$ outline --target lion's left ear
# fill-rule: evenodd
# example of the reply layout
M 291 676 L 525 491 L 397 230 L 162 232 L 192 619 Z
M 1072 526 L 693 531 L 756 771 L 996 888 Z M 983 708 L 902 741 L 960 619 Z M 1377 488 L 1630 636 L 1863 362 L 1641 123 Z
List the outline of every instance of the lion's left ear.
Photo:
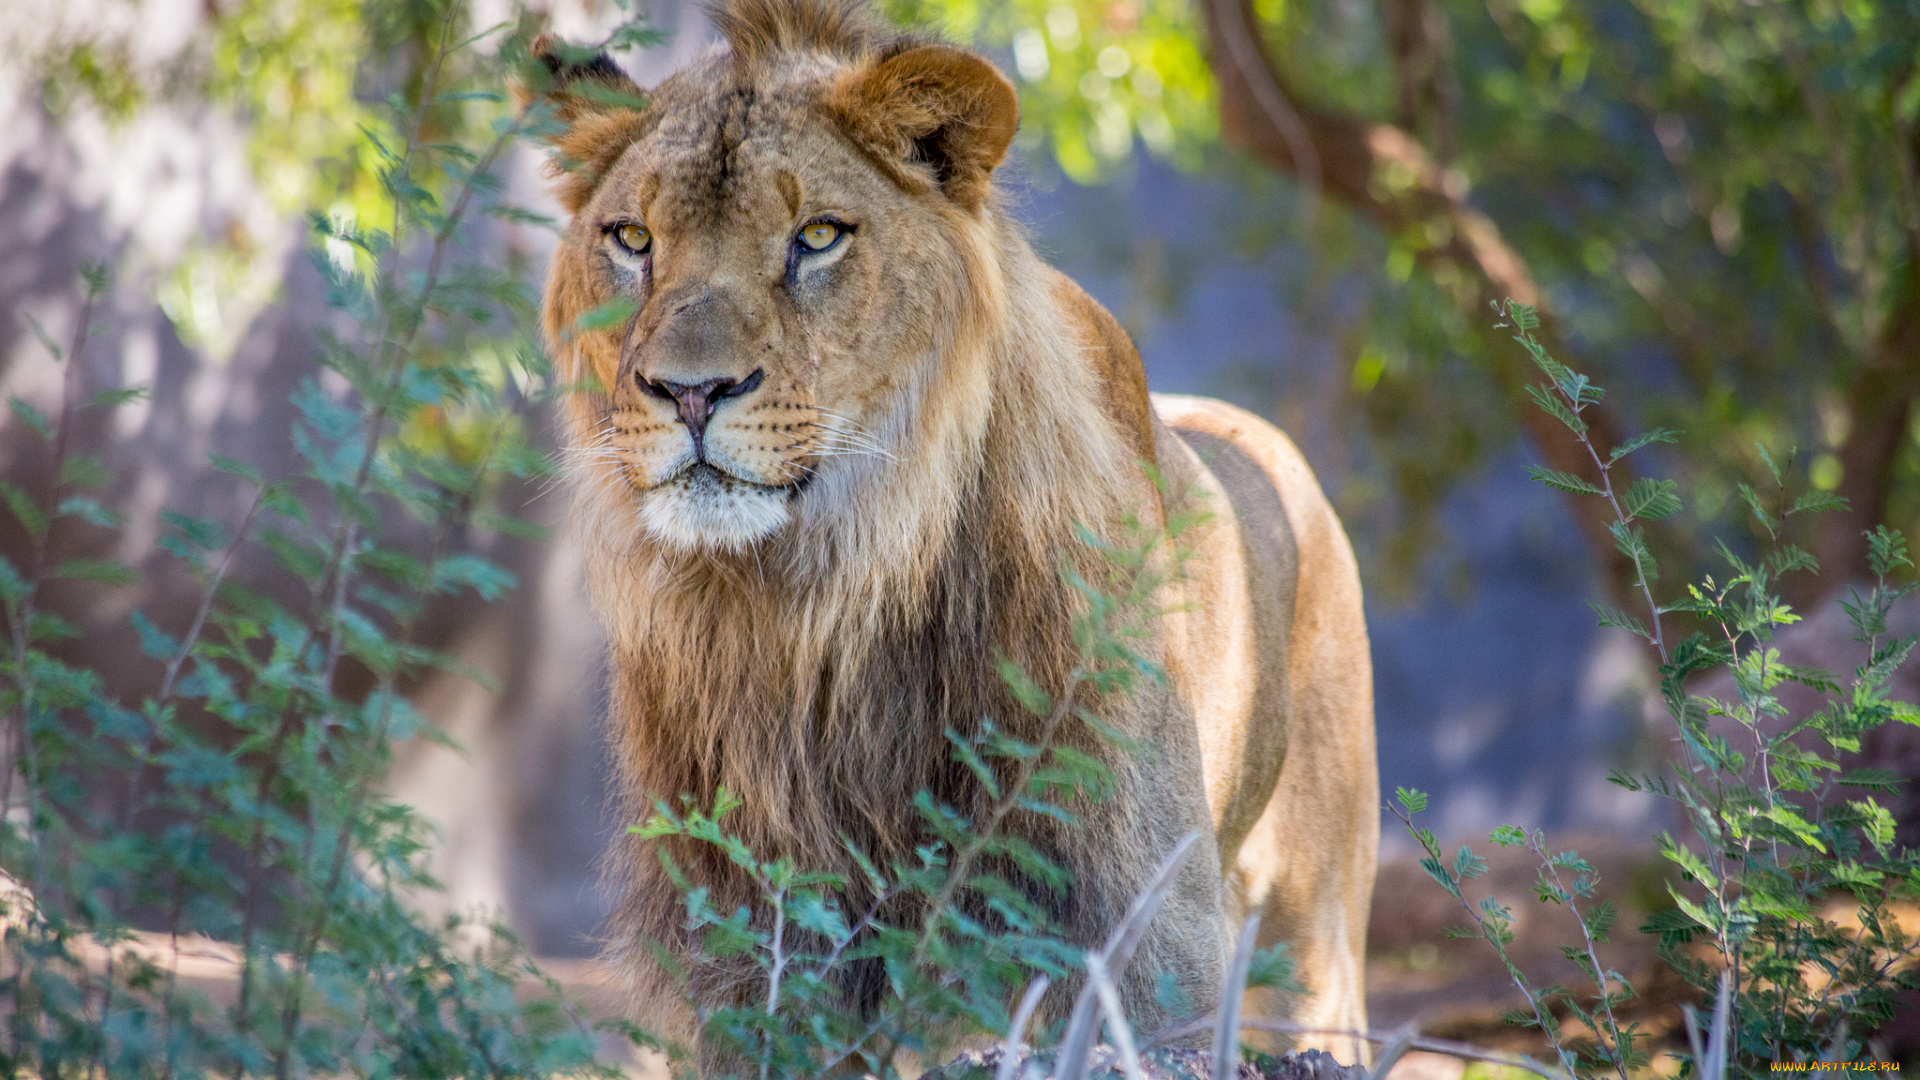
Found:
M 541 99 L 551 104 L 556 119 L 564 126 L 572 126 L 584 118 L 600 114 L 645 109 L 646 95 L 605 52 L 571 45 L 551 35 L 540 35 L 528 48 L 528 61 L 512 84 L 515 98 L 522 109 Z
M 540 133 L 557 152 L 549 170 L 556 179 L 556 194 L 569 213 L 576 213 L 623 150 L 637 138 L 645 126 L 647 95 L 602 51 L 581 49 L 544 34 L 530 45 L 527 66 L 512 87 L 522 110 L 540 101 L 550 106 L 555 125 Z
M 828 106 L 852 136 L 887 164 L 927 166 L 945 195 L 968 210 L 977 209 L 987 195 L 991 171 L 1003 160 L 1018 127 L 1018 100 L 1013 86 L 991 63 L 971 52 L 943 45 L 921 45 L 870 62 L 843 74 L 828 96 Z

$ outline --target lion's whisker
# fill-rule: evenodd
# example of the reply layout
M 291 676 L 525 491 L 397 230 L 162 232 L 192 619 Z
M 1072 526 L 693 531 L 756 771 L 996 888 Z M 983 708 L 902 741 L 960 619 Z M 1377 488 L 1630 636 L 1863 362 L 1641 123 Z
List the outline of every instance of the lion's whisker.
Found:
M 851 442 L 851 440 L 827 440 L 823 438 L 814 442 L 814 446 L 819 446 L 824 450 L 863 450 L 869 454 L 876 454 L 882 457 L 895 457 L 892 451 L 874 442 Z
M 897 463 L 897 459 L 882 452 L 855 448 L 817 448 L 811 453 L 815 458 L 856 457 L 873 458 Z
M 792 449 L 799 449 L 813 456 L 822 458 L 833 457 L 869 457 L 897 464 L 899 459 L 888 451 L 873 447 L 823 444 L 818 442 L 810 444 L 798 444 Z
M 834 424 L 812 421 L 807 425 L 832 434 L 868 439 L 876 442 L 880 441 L 878 436 L 857 426 L 849 423 L 844 426 L 839 426 Z
M 842 424 L 846 425 L 849 430 L 865 431 L 864 426 L 852 418 L 821 407 L 815 406 L 813 411 L 818 415 L 828 419 L 838 421 Z M 804 421 L 810 423 L 817 423 L 817 421 Z
M 825 436 L 818 442 L 823 448 L 860 450 L 897 462 L 898 458 L 888 447 L 872 434 L 855 428 L 849 429 L 818 422 L 809 422 L 810 426 L 819 427 Z
M 845 444 L 866 446 L 878 450 L 891 452 L 884 441 L 868 433 L 838 429 L 822 425 L 822 432 L 825 438 Z

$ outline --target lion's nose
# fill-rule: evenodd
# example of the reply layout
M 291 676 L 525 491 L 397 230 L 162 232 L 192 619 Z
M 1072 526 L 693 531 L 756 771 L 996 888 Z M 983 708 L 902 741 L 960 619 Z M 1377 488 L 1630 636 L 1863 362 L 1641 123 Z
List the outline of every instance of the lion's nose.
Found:
M 764 370 L 757 370 L 745 379 L 715 378 L 695 384 L 640 379 L 641 386 L 652 395 L 676 402 L 679 421 L 686 425 L 692 437 L 696 459 L 704 459 L 704 435 L 707 424 L 719 402 L 727 398 L 745 395 L 758 387 L 763 380 Z

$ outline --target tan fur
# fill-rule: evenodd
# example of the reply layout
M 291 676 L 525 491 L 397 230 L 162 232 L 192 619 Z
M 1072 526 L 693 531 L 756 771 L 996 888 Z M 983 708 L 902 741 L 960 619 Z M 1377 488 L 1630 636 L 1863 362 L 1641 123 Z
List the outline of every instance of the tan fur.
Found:
M 974 731 L 983 716 L 1028 737 L 1036 726 L 994 675 L 997 656 L 1017 661 L 1044 687 L 1064 686 L 1076 661 L 1069 624 L 1077 602 L 1057 572 L 1062 554 L 1092 565 L 1073 535 L 1076 522 L 1112 536 L 1130 513 L 1152 522 L 1203 504 L 1214 519 L 1192 532 L 1191 578 L 1166 597 L 1186 609 L 1156 624 L 1149 647 L 1173 678 L 1123 701 L 1081 697 L 1146 750 L 1128 755 L 1084 729 L 1065 736 L 1114 770 L 1117 790 L 1071 830 L 1034 817 L 1015 826 L 1076 876 L 1072 890 L 1047 900 L 1078 941 L 1100 941 L 1165 852 L 1189 829 L 1206 833 L 1122 982 L 1123 998 L 1143 1029 L 1159 1025 L 1155 977 L 1170 972 L 1196 1010 L 1214 1007 L 1231 931 L 1244 911 L 1263 909 L 1268 940 L 1293 939 L 1312 995 L 1294 1014 L 1341 1028 L 1365 1023 L 1360 967 L 1377 828 L 1368 652 L 1353 561 L 1338 523 L 1292 444 L 1263 421 L 1214 402 L 1148 397 L 1138 354 L 1110 314 L 1035 256 L 991 185 L 1018 120 L 1012 87 L 979 56 L 900 35 L 840 0 L 731 0 L 715 16 L 730 46 L 667 80 L 644 107 L 573 108 L 557 141 L 562 196 L 575 216 L 550 269 L 544 320 L 563 373 L 583 387 L 568 400 L 569 449 L 594 598 L 611 631 L 613 734 L 629 817 L 684 794 L 707 805 L 722 786 L 744 800 L 727 824 L 759 853 L 849 875 L 848 909 L 868 903 L 841 837 L 888 864 L 926 840 L 911 799 L 920 790 L 977 818 L 990 800 L 950 753 L 945 730 Z M 639 939 L 686 950 L 680 907 L 651 843 L 631 840 L 608 860 L 622 896 L 610 945 L 642 1018 L 685 1038 L 692 1031 Z M 758 906 L 751 884 L 713 852 L 675 843 L 670 854 L 721 910 Z M 747 972 L 704 966 L 690 989 L 708 1002 L 744 992 Z M 637 306 L 626 326 L 576 333 L 579 316 L 623 295 Z M 697 457 L 682 394 L 687 386 L 718 387 Z M 795 245 L 803 226 L 828 219 L 851 228 L 815 255 Z M 624 223 L 651 229 L 649 254 L 635 257 L 612 240 Z M 878 994 L 875 972 L 855 973 L 846 988 L 856 1007 Z M 1150 462 L 1167 476 L 1168 507 L 1141 467 Z M 564 97 L 569 69 L 551 60 Z

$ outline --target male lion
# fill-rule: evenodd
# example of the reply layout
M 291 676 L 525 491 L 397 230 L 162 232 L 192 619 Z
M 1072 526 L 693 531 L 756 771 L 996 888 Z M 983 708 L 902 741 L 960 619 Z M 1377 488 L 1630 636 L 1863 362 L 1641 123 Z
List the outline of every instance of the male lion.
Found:
M 1070 627 L 1078 600 L 1058 569 L 1080 523 L 1111 535 L 1130 512 L 1165 521 L 1156 467 L 1171 501 L 1199 501 L 1214 517 L 1181 538 L 1196 551 L 1149 646 L 1171 677 L 1123 701 L 1092 702 L 1143 752 L 1124 752 L 1083 731 L 1074 740 L 1107 759 L 1115 789 L 1069 829 L 1035 814 L 1015 827 L 1074 874 L 1070 891 L 1049 901 L 1077 941 L 1100 942 L 1164 856 L 1191 829 L 1206 832 L 1121 981 L 1125 1006 L 1145 1030 L 1166 1020 L 1155 978 L 1170 972 L 1195 1010 L 1216 1006 L 1231 936 L 1247 911 L 1263 912 L 1263 943 L 1291 940 L 1308 991 L 1294 1019 L 1329 1030 L 1364 1027 L 1362 956 L 1378 829 L 1370 664 L 1355 563 L 1341 527 L 1295 446 L 1261 419 L 1213 400 L 1149 395 L 1137 351 L 1114 319 L 1070 280 L 1041 262 L 1004 206 L 993 177 L 1018 127 L 1015 90 L 983 57 L 889 29 L 849 0 L 725 0 L 712 12 L 728 46 L 676 73 L 646 97 L 605 56 L 574 64 L 540 47 L 554 77 L 558 194 L 573 219 L 551 264 L 543 318 L 563 373 L 578 384 L 566 416 L 593 597 L 610 630 L 614 742 L 628 809 L 637 819 L 656 797 L 711 800 L 722 785 L 745 801 L 726 821 L 758 854 L 848 876 L 847 911 L 868 905 L 842 836 L 887 866 L 927 840 L 912 801 L 923 790 L 977 819 L 991 802 L 943 735 L 991 719 L 1019 736 L 1035 725 L 995 675 L 998 657 L 1021 664 L 1043 688 L 1064 687 L 1078 658 Z M 648 841 L 634 840 L 609 860 L 621 892 L 611 951 L 645 1019 L 687 1037 L 686 1017 L 640 939 L 681 944 L 683 909 Z M 725 911 L 758 905 L 752 883 L 722 857 L 676 846 L 676 863 Z M 579 317 L 623 297 L 637 309 L 622 327 L 581 330 Z M 711 1000 L 739 990 L 727 973 L 699 970 L 690 990 Z M 852 980 L 853 1007 L 872 1001 L 880 979 Z M 1318 1038 L 1352 1060 L 1359 1046 Z

